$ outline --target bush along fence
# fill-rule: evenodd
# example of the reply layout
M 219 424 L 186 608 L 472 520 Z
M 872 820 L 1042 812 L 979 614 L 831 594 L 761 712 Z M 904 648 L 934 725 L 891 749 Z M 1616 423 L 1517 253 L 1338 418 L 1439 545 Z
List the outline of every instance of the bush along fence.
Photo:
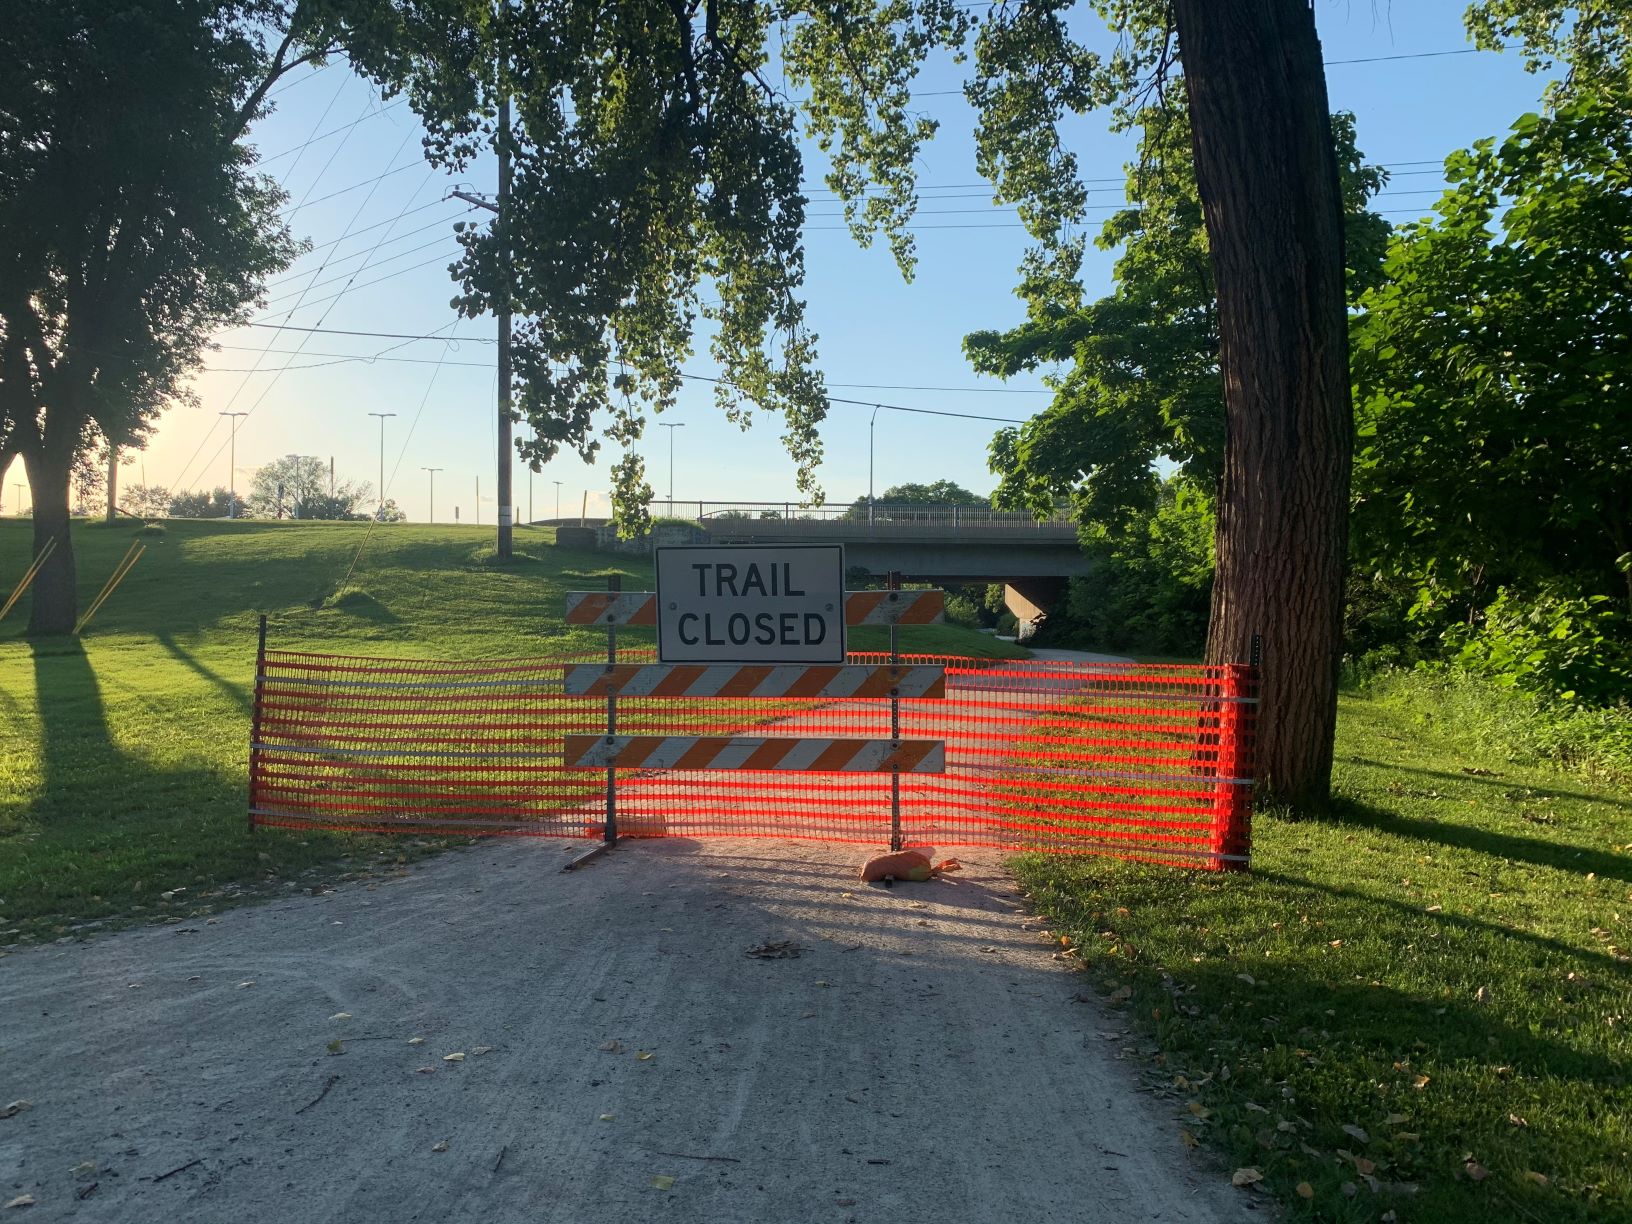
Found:
M 1242 870 L 1249 864 L 1256 667 L 1047 662 L 852 654 L 846 664 L 824 666 L 659 665 L 648 650 L 620 649 L 610 626 L 607 659 L 527 658 L 463 662 L 365 658 L 267 649 L 263 623 L 252 720 L 250 826 L 435 834 L 552 836 L 573 838 L 749 836 L 1049 852 L 1092 852 L 1214 870 Z M 595 617 L 639 624 L 639 593 L 596 596 Z M 876 616 L 875 591 L 850 614 Z

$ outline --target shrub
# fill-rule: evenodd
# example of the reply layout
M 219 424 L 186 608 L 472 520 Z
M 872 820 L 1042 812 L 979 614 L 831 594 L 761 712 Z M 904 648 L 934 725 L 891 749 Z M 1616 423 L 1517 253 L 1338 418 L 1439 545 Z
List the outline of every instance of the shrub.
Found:
M 1582 706 L 1606 706 L 1625 701 L 1632 692 L 1632 651 L 1625 621 L 1605 595 L 1581 595 L 1558 583 L 1549 583 L 1527 597 L 1504 586 L 1473 624 L 1454 626 L 1443 635 L 1458 664 L 1502 687 L 1512 687 Z

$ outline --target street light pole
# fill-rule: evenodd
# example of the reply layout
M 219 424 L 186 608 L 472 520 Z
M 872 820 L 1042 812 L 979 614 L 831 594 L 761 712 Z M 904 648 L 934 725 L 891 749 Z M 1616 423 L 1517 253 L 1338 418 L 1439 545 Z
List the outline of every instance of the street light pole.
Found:
M 429 521 L 434 524 L 434 477 L 435 473 L 444 469 L 440 467 L 422 467 L 423 470 L 429 473 L 430 487 L 430 502 Z
M 230 434 L 229 447 L 229 518 L 236 519 L 235 465 L 235 439 L 238 419 L 249 415 L 247 411 L 219 412 L 220 416 L 232 418 L 229 423 Z
M 669 431 L 669 466 L 668 499 L 669 513 L 672 517 L 674 510 L 674 445 L 675 431 L 679 428 L 686 427 L 684 422 L 672 423 L 660 422 L 661 426 Z
M 869 422 L 869 474 L 868 497 L 868 517 L 869 525 L 873 523 L 874 513 L 874 431 L 877 414 L 881 406 L 876 404 Z
M 555 498 L 555 519 L 558 526 L 560 521 L 560 492 L 563 481 L 556 480 L 552 482 L 555 486 L 556 491 Z
M 375 413 L 367 414 L 380 419 L 379 476 L 379 487 L 377 495 L 377 504 L 376 521 L 383 521 L 383 510 L 385 489 L 384 468 L 384 432 L 386 419 L 398 415 L 394 413 Z

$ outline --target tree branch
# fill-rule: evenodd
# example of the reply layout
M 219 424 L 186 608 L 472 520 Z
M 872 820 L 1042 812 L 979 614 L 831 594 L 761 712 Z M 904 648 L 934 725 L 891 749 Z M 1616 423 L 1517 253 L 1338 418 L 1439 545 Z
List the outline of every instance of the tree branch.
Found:
M 298 3 L 291 17 L 288 30 L 273 57 L 272 65 L 266 75 L 235 112 L 228 142 L 236 142 L 253 120 L 259 107 L 264 101 L 271 87 L 280 79 L 294 69 L 342 49 L 334 45 L 315 47 L 287 62 L 283 59 L 300 35 L 305 24 L 303 7 Z

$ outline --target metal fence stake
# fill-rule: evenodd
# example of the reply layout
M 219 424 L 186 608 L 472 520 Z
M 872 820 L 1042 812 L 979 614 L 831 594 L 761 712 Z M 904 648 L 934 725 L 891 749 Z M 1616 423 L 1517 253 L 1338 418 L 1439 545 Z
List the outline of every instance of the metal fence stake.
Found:
M 902 849 L 903 840 L 901 826 L 900 787 L 900 771 L 898 767 L 891 770 L 891 829 L 890 850 L 895 851 Z M 900 739 L 900 707 L 899 686 L 895 684 L 890 691 L 891 741 L 898 747 Z M 889 628 L 890 666 L 898 668 L 901 663 L 898 638 L 899 628 L 897 621 L 892 620 Z M 891 570 L 888 577 L 888 588 L 897 594 L 891 598 L 898 599 L 901 586 L 901 572 Z
M 615 843 L 618 838 L 616 804 L 616 768 L 609 767 L 606 772 L 606 809 L 604 833 L 604 841 L 608 844 Z M 617 732 L 617 721 L 616 688 L 609 685 L 607 692 L 607 735 L 610 740 Z M 607 626 L 607 663 L 609 668 L 617 664 L 617 628 L 615 619 L 609 615 Z M 621 592 L 621 575 L 613 574 L 608 577 L 607 585 L 609 593 Z
M 249 799 L 247 817 L 248 832 L 253 835 L 256 830 L 255 808 L 260 772 L 260 750 L 259 745 L 262 741 L 262 714 L 267 634 L 267 618 L 263 613 L 258 620 L 258 640 L 253 695 L 250 757 L 249 762 Z

